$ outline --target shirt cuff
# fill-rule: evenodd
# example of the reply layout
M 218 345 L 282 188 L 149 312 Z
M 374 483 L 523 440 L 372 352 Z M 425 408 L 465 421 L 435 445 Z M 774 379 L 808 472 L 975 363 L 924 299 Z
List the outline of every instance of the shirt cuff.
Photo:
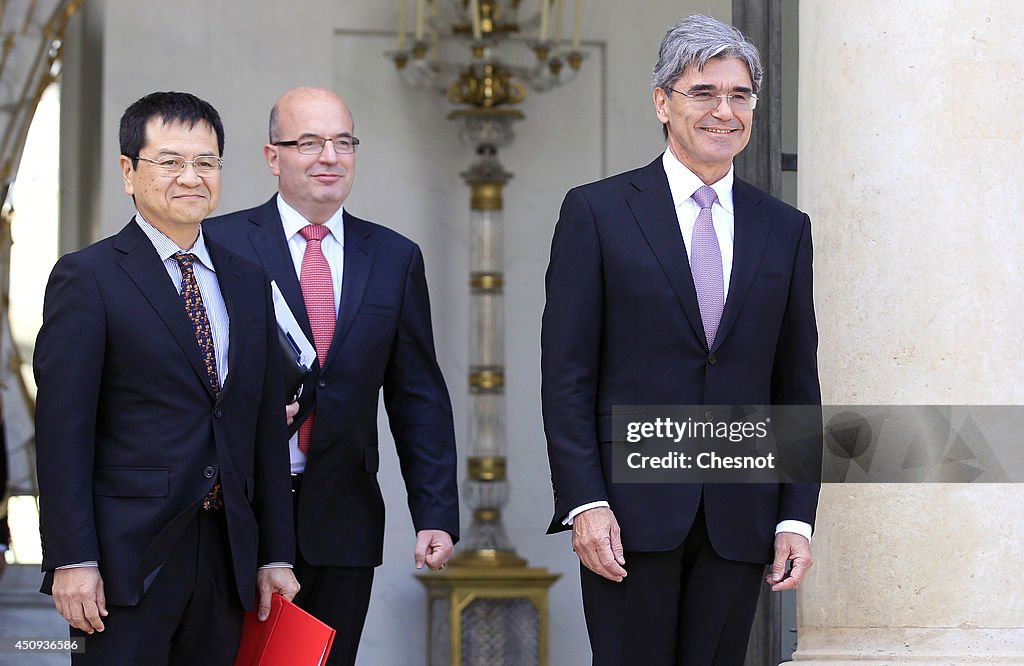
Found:
M 291 569 L 293 568 L 293 564 L 285 562 L 273 562 L 260 566 L 259 569 L 285 568 Z
M 803 536 L 809 541 L 811 541 L 812 533 L 812 528 L 810 524 L 799 520 L 783 520 L 777 524 L 775 531 L 776 535 L 782 532 L 794 533 Z
M 90 567 L 98 567 L 98 561 L 86 561 L 83 562 L 66 565 L 56 567 L 57 570 Z
M 569 512 L 567 516 L 562 522 L 563 525 L 571 526 L 575 517 L 586 510 L 599 507 L 610 508 L 609 502 L 605 501 L 597 501 L 585 504 L 578 507 Z

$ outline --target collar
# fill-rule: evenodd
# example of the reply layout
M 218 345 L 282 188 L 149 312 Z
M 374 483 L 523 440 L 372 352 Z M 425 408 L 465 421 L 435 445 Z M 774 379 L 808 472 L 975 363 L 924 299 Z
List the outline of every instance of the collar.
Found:
M 175 242 L 158 229 L 146 221 L 138 211 L 135 216 L 136 222 L 153 245 L 162 261 L 166 261 L 182 251 Z M 207 247 L 201 225 L 200 226 L 198 236 L 193 246 L 184 252 L 194 254 L 201 264 L 211 271 L 216 272 L 215 268 Z
M 311 223 L 299 212 L 284 200 L 279 193 L 276 198 L 278 210 L 280 215 L 286 240 L 299 233 L 302 228 Z M 342 206 L 324 223 L 330 230 L 332 236 L 344 247 L 344 223 L 343 219 L 344 207 Z
M 674 205 L 676 209 L 691 198 L 693 193 L 704 184 L 697 175 L 691 171 L 677 159 L 670 149 L 666 149 L 663 156 L 663 164 L 669 183 Z M 729 170 L 723 178 L 711 185 L 718 196 L 718 201 L 728 213 L 733 214 L 733 197 L 734 165 L 731 165 Z

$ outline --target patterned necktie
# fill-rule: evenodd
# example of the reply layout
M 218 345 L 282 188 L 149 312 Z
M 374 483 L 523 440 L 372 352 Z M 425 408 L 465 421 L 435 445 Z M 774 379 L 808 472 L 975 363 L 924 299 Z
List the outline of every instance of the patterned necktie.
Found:
M 192 323 L 194 332 L 206 371 L 209 383 L 215 397 L 219 397 L 220 384 L 215 351 L 210 323 L 194 272 L 194 264 L 197 258 L 194 254 L 179 252 L 173 256 L 180 268 L 182 275 L 180 295 L 187 314 Z M 219 478 L 204 498 L 202 505 L 205 510 L 218 510 L 223 506 L 222 489 Z
M 713 224 L 712 207 L 717 199 L 717 194 L 713 188 L 705 185 L 699 188 L 692 196 L 701 209 L 694 225 L 691 241 L 691 269 L 708 348 L 712 348 L 724 307 L 724 281 L 721 251 Z
M 181 268 L 182 278 L 180 296 L 184 304 L 186 312 L 192 323 L 195 335 L 207 374 L 210 386 L 215 396 L 219 396 L 220 386 L 215 350 L 210 324 L 194 272 L 194 264 L 197 258 L 194 254 L 179 252 L 173 256 Z
M 300 276 L 300 285 L 314 339 L 314 344 L 321 369 L 324 367 L 328 350 L 335 331 L 336 317 L 331 269 L 321 247 L 321 242 L 331 231 L 325 224 L 311 224 L 301 228 L 300 233 L 306 240 L 306 246 L 302 262 Z M 315 413 L 311 413 L 299 428 L 298 447 L 303 453 L 308 455 Z

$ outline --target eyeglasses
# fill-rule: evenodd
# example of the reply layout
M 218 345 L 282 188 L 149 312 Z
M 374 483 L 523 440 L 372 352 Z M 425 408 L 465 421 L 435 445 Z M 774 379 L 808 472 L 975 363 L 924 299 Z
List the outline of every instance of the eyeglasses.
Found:
M 716 95 L 706 91 L 698 91 L 691 93 L 680 91 L 673 88 L 668 89 L 689 99 L 691 104 L 696 108 L 702 110 L 709 110 L 719 107 L 721 99 L 726 99 L 732 108 L 739 110 L 755 110 L 759 98 L 756 94 L 745 92 L 736 92 L 728 94 Z
M 185 166 L 191 164 L 199 176 L 212 176 L 218 174 L 223 166 L 223 160 L 215 156 L 201 156 L 191 160 L 186 160 L 181 157 L 174 157 L 170 156 L 157 160 L 136 156 L 135 159 L 144 161 L 155 165 L 157 169 L 169 176 L 177 176 L 184 172 Z
M 335 154 L 350 154 L 355 153 L 360 143 L 359 139 L 353 136 L 343 136 L 336 138 L 330 138 L 311 135 L 302 135 L 296 140 L 272 142 L 274 146 L 291 146 L 296 148 L 299 153 L 310 155 L 320 155 L 328 142 L 333 144 Z

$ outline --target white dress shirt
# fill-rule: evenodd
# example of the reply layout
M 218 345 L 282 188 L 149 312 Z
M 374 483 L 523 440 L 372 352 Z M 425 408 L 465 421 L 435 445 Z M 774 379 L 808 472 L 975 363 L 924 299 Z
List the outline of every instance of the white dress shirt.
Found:
M 694 226 L 701 209 L 692 196 L 704 183 L 675 157 L 671 150 L 666 150 L 663 156 L 663 165 L 667 175 L 680 230 L 684 241 L 688 262 L 691 257 L 691 245 Z M 711 185 L 718 197 L 712 208 L 712 219 L 721 252 L 723 266 L 724 304 L 728 299 L 734 248 L 734 214 L 732 190 L 735 169 L 731 166 L 727 174 L 722 179 Z
M 335 312 L 336 317 L 340 304 L 343 279 L 344 257 L 344 236 L 343 207 L 340 207 L 324 224 L 331 232 L 321 240 L 321 248 L 331 270 Z M 307 242 L 300 232 L 302 228 L 310 224 L 308 220 L 278 194 L 277 203 L 289 252 L 292 259 L 296 274 L 301 280 L 301 268 Z M 304 472 L 306 456 L 298 447 L 298 432 L 289 439 L 289 451 L 292 474 L 299 474 Z

